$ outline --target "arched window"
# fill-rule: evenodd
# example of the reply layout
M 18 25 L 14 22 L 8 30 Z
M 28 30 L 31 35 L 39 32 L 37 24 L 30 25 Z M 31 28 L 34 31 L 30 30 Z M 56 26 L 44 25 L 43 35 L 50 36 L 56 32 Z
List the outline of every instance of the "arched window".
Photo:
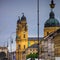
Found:
M 6 53 L 4 52 L 0 52 L 0 58 L 2 59 L 6 57 Z
M 24 48 L 25 50 L 25 46 L 24 44 Z
M 25 39 L 25 35 L 24 33 L 24 37 Z
M 18 49 L 20 49 L 20 47 L 22 46 L 18 45 Z

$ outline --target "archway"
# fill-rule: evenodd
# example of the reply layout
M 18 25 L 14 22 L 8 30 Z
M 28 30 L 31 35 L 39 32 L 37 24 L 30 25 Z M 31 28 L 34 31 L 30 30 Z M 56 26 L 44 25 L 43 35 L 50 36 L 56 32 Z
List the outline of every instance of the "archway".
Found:
M 0 60 L 3 60 L 3 58 L 6 58 L 6 53 L 4 52 L 0 52 Z

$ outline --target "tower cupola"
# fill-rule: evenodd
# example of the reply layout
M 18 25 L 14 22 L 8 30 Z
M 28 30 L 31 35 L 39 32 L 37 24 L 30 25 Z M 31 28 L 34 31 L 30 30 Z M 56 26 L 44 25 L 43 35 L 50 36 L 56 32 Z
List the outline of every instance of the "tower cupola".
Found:
M 45 23 L 44 27 L 56 27 L 60 26 L 60 25 L 59 21 L 55 18 L 55 13 L 54 15 L 53 9 L 55 6 L 54 2 L 55 1 L 51 0 L 51 4 L 50 5 L 51 11 L 49 15 L 49 18 Z
M 44 26 L 44 36 L 46 36 L 60 28 L 60 24 L 58 20 L 55 18 L 55 15 L 53 9 L 55 8 L 55 4 L 53 0 L 51 0 L 50 6 L 51 10 L 50 14 L 49 12 L 49 17 L 45 23 Z
M 51 11 L 49 15 L 50 18 L 55 18 L 55 15 L 53 11 Z
M 21 21 L 26 21 L 26 16 L 25 18 L 24 13 L 21 14 L 23 14 L 21 18 Z
M 17 24 L 19 24 L 21 22 L 20 17 L 19 15 L 18 17 Z

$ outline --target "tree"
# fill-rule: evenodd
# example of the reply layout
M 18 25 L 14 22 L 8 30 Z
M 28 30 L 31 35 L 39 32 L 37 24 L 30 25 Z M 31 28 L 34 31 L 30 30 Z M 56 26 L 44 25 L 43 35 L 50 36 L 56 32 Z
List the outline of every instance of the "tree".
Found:
M 37 58 L 38 58 L 38 54 L 36 53 L 31 54 L 33 53 L 31 53 L 25 57 L 28 59 L 29 58 L 34 58 L 32 59 Z

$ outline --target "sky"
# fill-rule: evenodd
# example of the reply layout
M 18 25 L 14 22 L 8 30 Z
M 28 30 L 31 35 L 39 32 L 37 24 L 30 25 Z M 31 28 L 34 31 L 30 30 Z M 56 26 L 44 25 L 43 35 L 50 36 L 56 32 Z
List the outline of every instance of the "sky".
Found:
M 7 40 L 10 45 L 9 41 L 10 43 L 11 38 L 9 37 L 12 37 L 14 41 L 13 42 L 13 46 L 15 43 L 15 37 L 16 33 L 15 35 L 16 30 L 17 20 L 18 20 L 18 16 L 20 16 L 21 19 L 22 15 L 23 12 L 27 20 L 28 30 L 28 36 L 31 37 L 36 37 L 37 35 L 37 0 L 0 0 L 0 46 L 5 46 L 7 44 Z M 44 25 L 45 21 L 49 18 L 49 14 L 51 10 L 49 5 L 51 0 L 39 0 L 39 25 L 40 23 L 39 28 L 39 36 L 42 37 L 43 37 L 44 33 Z M 60 4 L 60 0 L 54 0 L 54 2 L 56 5 L 54 9 L 55 16 L 56 20 L 57 18 L 59 22 L 60 20 L 60 10 L 59 6 Z

